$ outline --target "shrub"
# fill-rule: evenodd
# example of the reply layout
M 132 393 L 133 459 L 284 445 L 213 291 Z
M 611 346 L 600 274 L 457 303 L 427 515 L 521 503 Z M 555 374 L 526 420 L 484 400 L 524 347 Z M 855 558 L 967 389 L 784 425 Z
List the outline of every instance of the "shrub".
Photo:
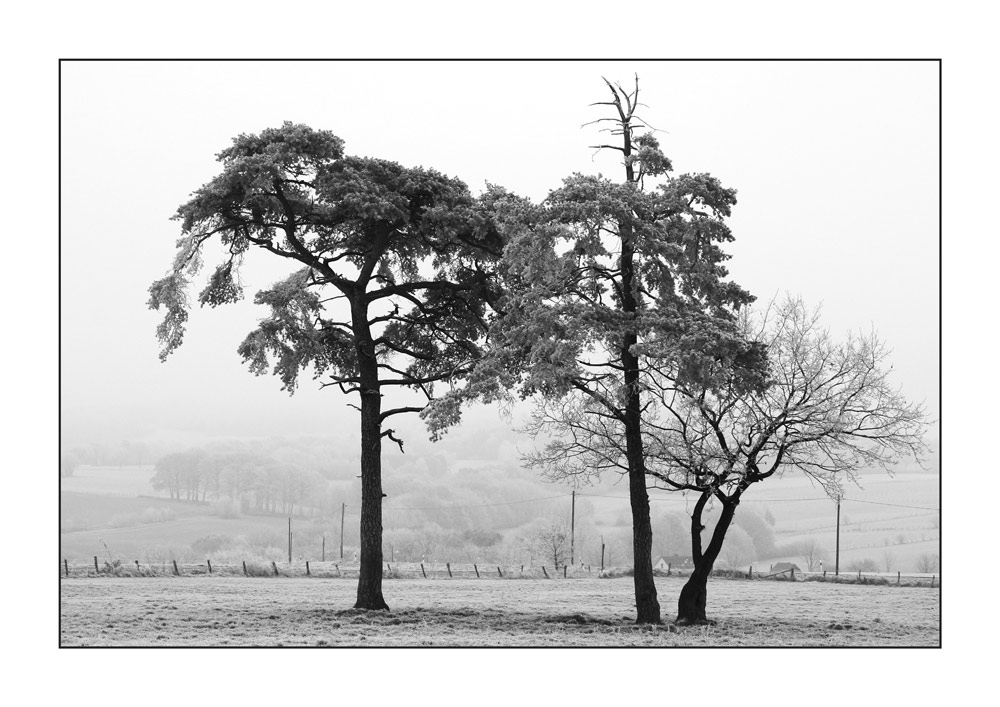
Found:
M 630 577 L 634 576 L 634 569 L 630 567 L 628 568 L 607 568 L 599 573 L 599 578 L 609 578 Z
M 248 576 L 255 577 L 265 577 L 274 575 L 273 567 L 269 564 L 265 564 L 251 561 L 246 563 L 246 572 Z
M 855 560 L 847 566 L 848 571 L 857 572 L 876 572 L 879 570 L 879 566 L 872 558 L 866 558 L 859 560 Z
M 212 534 L 213 535 L 204 536 L 195 540 L 191 545 L 191 549 L 196 553 L 205 555 L 216 553 L 221 550 L 232 545 L 233 540 L 231 536 Z

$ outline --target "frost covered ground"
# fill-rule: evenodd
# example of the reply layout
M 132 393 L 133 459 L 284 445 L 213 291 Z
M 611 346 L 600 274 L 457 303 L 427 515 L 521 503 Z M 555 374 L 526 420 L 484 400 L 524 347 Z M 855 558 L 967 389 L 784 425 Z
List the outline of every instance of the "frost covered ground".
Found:
M 940 646 L 940 590 L 931 588 L 713 579 L 709 584 L 709 616 L 717 622 L 715 626 L 682 628 L 672 626 L 642 627 L 635 626 L 632 578 L 548 580 L 458 579 L 386 579 L 383 591 L 392 613 L 352 611 L 357 580 L 332 578 L 202 577 L 73 577 L 61 579 L 61 646 L 796 646 Z M 665 620 L 672 620 L 683 579 L 659 576 L 656 581 Z

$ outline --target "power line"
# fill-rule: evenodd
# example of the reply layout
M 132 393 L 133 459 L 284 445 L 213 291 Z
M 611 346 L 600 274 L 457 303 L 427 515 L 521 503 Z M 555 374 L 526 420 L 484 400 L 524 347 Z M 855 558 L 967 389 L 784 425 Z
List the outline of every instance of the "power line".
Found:
M 445 510 L 458 510 L 505 506 L 565 498 L 569 498 L 572 494 L 562 494 L 552 496 L 497 503 L 459 506 L 413 507 L 384 507 L 383 511 L 408 510 L 414 511 Z M 773 498 L 760 498 L 744 499 L 748 503 L 766 502 L 770 503 L 823 501 L 831 501 L 830 497 L 814 497 L 810 498 L 785 498 L 781 499 Z M 853 502 L 930 511 L 937 511 L 941 509 L 928 507 L 844 498 L 841 502 Z M 628 500 L 629 496 L 619 496 L 600 494 L 590 494 L 578 493 L 577 495 L 583 497 L 607 498 L 622 500 Z M 651 501 L 689 501 L 686 495 L 676 495 L 671 497 L 650 497 Z
M 834 501 L 829 497 L 814 497 L 812 498 L 786 498 L 782 499 L 768 498 L 746 498 L 743 502 L 750 503 L 766 502 L 769 503 L 792 502 L 823 501 Z M 937 508 L 869 501 L 848 498 L 844 497 L 841 502 L 853 502 L 932 511 L 941 511 Z M 649 501 L 684 501 L 688 499 L 685 495 L 670 497 L 651 497 Z M 596 494 L 581 494 L 579 496 L 619 499 L 624 500 L 628 499 L 628 496 L 616 496 Z
M 846 501 L 852 501 L 854 502 L 888 506 L 916 509 L 932 511 L 940 511 L 940 508 L 935 508 L 887 503 L 883 502 L 865 501 L 857 499 L 843 499 Z

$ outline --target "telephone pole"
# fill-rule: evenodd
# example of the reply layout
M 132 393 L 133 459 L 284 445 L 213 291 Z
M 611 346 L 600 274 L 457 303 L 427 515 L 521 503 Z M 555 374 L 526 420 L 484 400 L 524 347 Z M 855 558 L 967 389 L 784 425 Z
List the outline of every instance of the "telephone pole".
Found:
M 571 551 L 570 566 L 575 564 L 574 558 L 575 538 L 575 488 L 572 492 L 571 519 Z
M 835 576 L 839 576 L 839 550 L 840 528 L 840 515 L 841 497 L 837 496 L 837 512 L 836 535 L 836 544 L 835 567 Z
M 340 542 L 340 559 L 343 560 L 344 531 L 344 514 L 346 503 L 342 503 L 341 525 Z

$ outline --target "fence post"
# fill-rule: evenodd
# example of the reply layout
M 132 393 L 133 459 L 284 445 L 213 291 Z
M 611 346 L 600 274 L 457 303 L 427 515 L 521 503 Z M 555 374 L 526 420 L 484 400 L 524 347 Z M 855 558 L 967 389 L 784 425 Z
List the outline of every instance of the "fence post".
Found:
M 245 576 L 248 576 L 248 573 L 245 560 L 242 563 L 243 571 Z
M 859 570 L 858 573 L 858 579 L 861 580 L 861 570 Z
M 337 571 L 339 576 L 341 573 L 339 569 L 339 564 L 335 563 L 335 568 Z
M 501 579 L 503 576 L 502 572 L 500 568 L 500 567 L 497 567 L 498 573 Z
M 749 566 L 748 574 L 747 578 L 750 579 L 752 579 L 752 565 Z
M 476 564 L 474 564 L 474 568 L 476 573 L 477 578 L 481 577 L 480 576 L 478 570 L 478 568 Z
M 206 562 L 207 562 L 208 570 L 209 574 L 213 574 L 211 573 L 213 572 L 210 559 L 207 559 Z
M 275 576 L 279 576 L 278 569 L 277 569 L 275 561 L 272 561 L 272 565 L 274 573 Z
M 568 577 L 567 576 L 567 572 L 568 566 L 566 565 L 564 565 L 564 578 Z
M 65 574 L 68 578 L 69 574 L 68 560 L 64 559 Z
M 420 564 L 420 565 L 423 576 L 423 578 L 427 579 L 426 578 L 426 574 L 423 563 Z
M 136 566 L 137 570 L 137 572 L 140 568 L 139 562 L 140 561 L 136 560 L 134 562 Z
M 795 581 L 795 570 L 793 566 L 791 569 L 790 567 L 790 575 L 791 581 Z
M 306 570 L 307 576 L 310 576 L 310 570 L 309 561 L 306 561 Z
M 387 561 L 387 568 L 388 572 L 392 573 L 391 566 Z
M 935 587 L 934 586 L 935 577 L 936 576 L 932 575 L 931 584 L 931 588 Z
M 520 570 L 523 575 L 523 571 L 524 567 L 522 563 L 521 568 L 521 570 Z
M 98 560 L 97 556 L 94 556 L 94 559 L 95 573 L 99 575 L 99 571 Z
M 897 585 L 900 585 L 901 573 L 899 570 L 897 573 Z
M 446 563 L 447 568 L 448 572 L 450 578 L 453 577 L 452 572 L 450 567 L 450 563 Z
M 548 580 L 549 577 L 546 570 L 544 564 L 542 567 L 543 573 Z
M 176 560 L 173 560 L 174 573 L 179 576 L 179 572 Z

